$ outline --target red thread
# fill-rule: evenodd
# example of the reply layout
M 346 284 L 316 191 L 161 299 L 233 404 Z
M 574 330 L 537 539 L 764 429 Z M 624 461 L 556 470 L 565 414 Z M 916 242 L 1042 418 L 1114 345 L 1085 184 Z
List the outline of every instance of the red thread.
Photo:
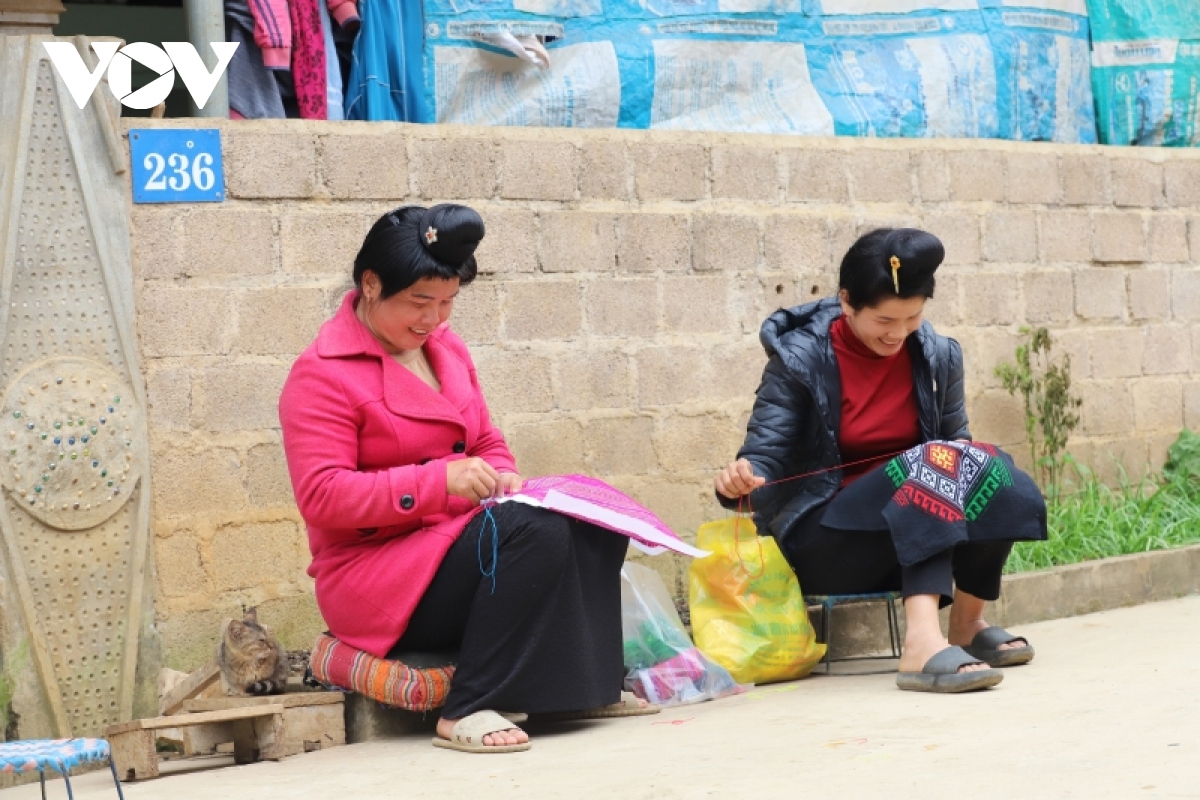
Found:
M 910 447 L 890 453 L 871 457 L 807 473 L 778 480 L 763 484 L 761 488 L 808 477 L 830 471 L 856 465 L 890 458 L 901 454 L 913 448 Z
M 745 498 L 747 513 L 752 513 L 748 494 L 738 497 L 738 508 L 735 516 L 734 529 L 735 549 L 739 564 L 744 572 L 751 581 L 761 578 L 765 572 L 765 556 L 762 549 L 761 537 L 755 536 L 755 542 L 759 550 L 760 568 L 758 575 L 751 575 L 742 558 L 739 533 L 740 521 L 742 517 L 742 503 Z
M 741 555 L 739 531 L 740 521 L 743 515 L 742 508 L 743 500 L 745 501 L 747 514 L 753 514 L 748 494 L 739 496 L 734 525 L 735 550 L 738 558 L 739 564 L 750 580 L 758 580 L 765 572 L 765 557 L 762 550 L 761 539 L 756 537 L 760 560 L 760 569 L 758 575 L 751 575 L 744 562 Z M 899 455 L 912 448 L 905 449 L 882 455 L 876 456 L 810 472 L 765 483 L 757 488 L 762 488 L 808 477 L 851 466 L 885 459 Z

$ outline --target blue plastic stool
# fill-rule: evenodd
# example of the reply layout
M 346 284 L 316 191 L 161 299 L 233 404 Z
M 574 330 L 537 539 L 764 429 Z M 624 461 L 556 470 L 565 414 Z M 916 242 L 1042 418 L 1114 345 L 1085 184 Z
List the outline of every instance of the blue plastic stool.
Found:
M 831 624 L 832 611 L 835 606 L 867 602 L 881 601 L 886 603 L 891 654 L 879 656 L 851 656 L 835 659 L 839 662 L 844 661 L 894 659 L 900 658 L 902 641 L 899 631 L 896 602 L 899 598 L 899 592 L 842 595 L 814 595 L 805 597 L 806 605 L 821 607 L 821 628 L 827 648 L 825 655 L 821 661 L 825 666 L 825 674 L 836 674 L 830 672 L 833 635 Z M 888 670 L 842 673 L 847 675 L 878 674 L 889 673 L 896 670 Z
M 108 742 L 102 739 L 75 738 L 54 740 L 24 740 L 0 743 L 0 773 L 24 773 L 35 769 L 39 772 L 42 798 L 46 799 L 45 772 L 49 768 L 58 771 L 64 778 L 69 800 L 74 800 L 69 777 L 69 770 L 82 763 L 96 761 L 100 762 L 107 761 L 113 776 L 119 798 L 123 800 L 123 795 Z

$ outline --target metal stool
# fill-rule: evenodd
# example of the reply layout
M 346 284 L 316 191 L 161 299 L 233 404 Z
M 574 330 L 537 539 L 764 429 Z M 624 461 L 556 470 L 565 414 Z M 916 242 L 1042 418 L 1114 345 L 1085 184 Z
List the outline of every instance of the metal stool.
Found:
M 814 595 L 805 597 L 806 606 L 821 606 L 821 629 L 827 648 L 825 655 L 819 663 L 825 663 L 825 674 L 830 675 L 831 659 L 833 638 L 831 625 L 832 611 L 834 606 L 876 601 L 882 601 L 886 603 L 891 654 L 879 656 L 852 656 L 835 659 L 840 662 L 845 661 L 896 659 L 900 657 L 902 641 L 900 636 L 896 603 L 899 596 L 898 592 L 843 595 Z M 844 673 L 857 675 L 890 673 L 895 670 L 875 670 L 862 672 Z
M 85 762 L 107 762 L 112 772 L 118 797 L 123 800 L 123 794 L 112 758 L 109 743 L 102 739 L 75 738 L 54 740 L 25 740 L 0 743 L 0 772 L 11 773 L 22 773 L 36 769 L 40 775 L 42 799 L 46 798 L 45 771 L 50 768 L 57 771 L 64 777 L 68 798 L 74 799 L 69 777 L 69 770 Z

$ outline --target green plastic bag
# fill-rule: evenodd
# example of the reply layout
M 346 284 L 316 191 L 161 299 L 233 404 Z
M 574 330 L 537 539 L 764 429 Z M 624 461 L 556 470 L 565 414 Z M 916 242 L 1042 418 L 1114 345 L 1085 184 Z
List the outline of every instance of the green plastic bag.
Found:
M 758 684 L 798 679 L 808 675 L 824 655 L 826 646 L 816 641 L 797 578 L 772 537 L 759 537 L 750 519 L 732 518 L 702 525 L 697 534 L 697 547 L 713 552 L 710 556 L 693 560 L 689 572 L 689 589 L 692 626 L 696 647 L 731 673 L 737 682 Z

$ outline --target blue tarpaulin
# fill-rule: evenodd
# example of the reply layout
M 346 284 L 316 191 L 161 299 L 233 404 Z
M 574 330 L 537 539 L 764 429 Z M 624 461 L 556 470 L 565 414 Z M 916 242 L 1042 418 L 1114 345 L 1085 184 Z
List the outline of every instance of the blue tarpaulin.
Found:
M 1108 144 L 1184 146 L 1200 146 L 1200 0 L 1088 0 L 1093 30 L 1093 81 L 1097 104 L 1100 141 Z
M 1084 0 L 423 0 L 422 58 L 407 61 L 417 120 L 474 124 L 610 127 L 868 136 L 992 137 L 1077 143 L 1095 142 L 1096 132 L 1089 62 L 1089 26 Z M 546 69 L 515 55 L 530 38 L 545 42 L 551 65 Z

